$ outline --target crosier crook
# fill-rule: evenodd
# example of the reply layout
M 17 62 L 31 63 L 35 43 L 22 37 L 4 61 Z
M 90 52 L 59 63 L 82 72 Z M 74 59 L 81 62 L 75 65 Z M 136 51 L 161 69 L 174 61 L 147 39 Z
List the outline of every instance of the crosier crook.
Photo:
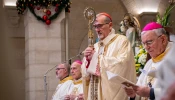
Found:
M 94 9 L 90 8 L 86 8 L 84 11 L 84 15 L 87 20 L 88 18 L 89 23 L 88 21 L 88 30 L 89 28 L 88 35 L 88 45 L 89 47 L 93 47 L 94 42 L 93 41 L 94 33 L 93 35 L 92 29 L 92 25 L 96 18 L 96 15 Z M 90 83 L 91 89 L 90 87 L 91 94 L 91 98 L 89 99 L 94 100 L 98 100 L 98 96 L 96 88 L 98 88 L 98 77 L 92 74 L 91 73 L 90 79 Z M 90 64 L 90 59 L 89 61 L 88 57 L 86 57 L 87 62 L 86 69 L 88 68 Z

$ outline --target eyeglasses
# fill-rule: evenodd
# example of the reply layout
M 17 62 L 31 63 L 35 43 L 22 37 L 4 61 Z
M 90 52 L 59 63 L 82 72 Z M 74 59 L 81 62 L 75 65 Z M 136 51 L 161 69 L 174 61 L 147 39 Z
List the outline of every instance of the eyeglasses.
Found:
M 104 26 L 102 25 L 108 24 L 110 23 L 106 23 L 104 24 L 95 24 L 92 26 L 96 29 L 102 28 Z
M 64 69 L 66 68 L 56 68 L 56 70 Z
M 161 35 L 157 37 L 157 38 L 153 40 L 149 40 L 145 42 L 142 42 L 142 45 L 145 46 L 145 45 L 149 46 L 155 42 L 155 40 L 156 40 L 160 37 L 163 35 Z

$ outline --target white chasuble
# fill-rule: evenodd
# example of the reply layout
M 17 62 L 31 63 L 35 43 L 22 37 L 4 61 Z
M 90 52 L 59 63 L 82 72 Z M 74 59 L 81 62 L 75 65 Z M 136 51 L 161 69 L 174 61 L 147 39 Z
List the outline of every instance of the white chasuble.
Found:
M 57 87 L 55 92 L 52 97 L 52 100 L 64 100 L 65 95 L 69 95 L 68 94 L 70 90 L 73 86 L 73 84 L 72 77 L 68 77 L 60 81 Z
M 82 78 L 78 79 L 80 80 L 75 80 L 73 81 L 73 85 L 69 92 L 69 94 L 74 95 L 76 95 L 77 97 L 76 96 L 75 100 L 79 99 L 77 98 L 78 96 L 79 94 L 83 94 L 83 89 Z
M 173 41 L 173 44 L 171 48 L 161 63 L 160 67 L 157 72 L 158 81 L 162 90 L 161 94 L 160 94 L 158 99 L 156 100 L 159 100 L 166 95 L 167 95 L 167 94 L 172 83 L 175 82 L 175 55 L 174 50 L 175 52 L 175 45 Z
M 135 83 L 136 79 L 136 73 L 134 64 L 134 57 L 133 52 L 131 48 L 131 45 L 129 41 L 125 36 L 117 34 L 115 34 L 115 30 L 113 28 L 110 34 L 103 40 L 94 44 L 95 52 L 97 52 L 98 56 L 98 63 L 96 63 L 97 65 L 86 67 L 87 61 L 84 59 L 82 66 L 83 82 L 83 86 L 84 90 L 85 100 L 92 100 L 91 97 L 91 88 L 92 88 L 90 84 L 91 84 L 90 79 L 90 74 L 96 75 L 96 73 L 99 73 L 99 75 L 97 75 L 98 80 L 96 82 L 98 83 L 98 87 L 99 88 L 95 89 L 98 95 L 96 99 L 94 100 L 127 100 L 128 98 L 124 90 L 121 86 L 121 84 L 118 84 L 114 81 L 108 80 L 107 76 L 106 71 L 109 71 L 115 74 L 118 74 L 123 77 Z M 104 47 L 101 48 L 100 42 L 102 42 Z M 91 69 L 91 72 L 87 71 Z M 92 68 L 92 67 L 96 67 L 97 68 Z
M 160 86 L 158 82 L 158 79 L 157 78 L 152 76 L 149 76 L 146 74 L 153 70 L 156 70 L 157 71 L 161 65 L 165 55 L 166 55 L 170 48 L 171 48 L 172 44 L 173 43 L 168 43 L 168 44 L 165 51 L 157 57 L 155 58 L 150 59 L 146 64 L 143 70 L 143 71 L 139 77 L 137 84 L 137 85 L 144 86 L 148 86 L 148 85 L 150 82 L 153 89 L 154 87 L 155 100 L 156 98 L 157 97 L 158 97 L 161 91 Z M 140 97 L 137 95 L 135 100 L 149 100 L 149 98 Z

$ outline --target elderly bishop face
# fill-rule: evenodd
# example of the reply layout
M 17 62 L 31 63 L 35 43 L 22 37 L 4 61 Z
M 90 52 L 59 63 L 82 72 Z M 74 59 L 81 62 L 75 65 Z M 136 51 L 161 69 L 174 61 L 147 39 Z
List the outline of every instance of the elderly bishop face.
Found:
M 150 22 L 152 23 L 147 24 L 144 28 L 141 34 L 141 36 L 142 42 L 144 47 L 150 55 L 151 57 L 155 58 L 161 54 L 162 53 L 163 53 L 166 48 L 168 41 L 167 36 L 164 34 L 165 32 L 162 26 L 159 24 L 155 22 Z
M 71 74 L 74 80 L 77 80 L 81 78 L 82 77 L 81 70 L 81 66 L 82 62 L 80 61 L 76 61 L 72 63 L 71 68 Z

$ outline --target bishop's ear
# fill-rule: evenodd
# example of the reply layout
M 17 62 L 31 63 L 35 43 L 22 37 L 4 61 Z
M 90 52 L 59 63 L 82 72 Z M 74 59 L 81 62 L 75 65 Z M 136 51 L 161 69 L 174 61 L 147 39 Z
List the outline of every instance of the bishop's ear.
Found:
M 162 41 L 163 45 L 166 45 L 168 41 L 168 36 L 167 36 L 163 34 L 161 38 L 162 38 Z

